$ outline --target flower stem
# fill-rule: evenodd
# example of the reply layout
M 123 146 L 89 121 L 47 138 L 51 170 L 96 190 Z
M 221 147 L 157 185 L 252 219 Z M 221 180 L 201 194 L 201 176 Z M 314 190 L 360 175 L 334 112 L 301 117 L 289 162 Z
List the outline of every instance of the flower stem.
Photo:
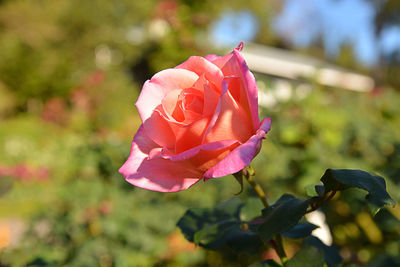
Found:
M 244 177 L 252 187 L 262 202 L 265 208 L 268 208 L 269 206 L 268 202 L 267 201 L 266 195 L 264 191 L 260 185 L 254 180 L 255 173 L 254 169 L 250 166 L 246 167 L 248 168 L 243 169 L 243 175 Z
M 242 177 L 245 178 L 252 187 L 263 204 L 265 208 L 266 208 L 270 207 L 267 201 L 266 195 L 264 191 L 260 185 L 254 180 L 255 173 L 254 169 L 250 166 L 248 166 L 248 167 L 242 170 Z M 274 245 L 273 247 L 280 258 L 281 261 L 284 267 L 288 259 L 283 247 L 282 236 L 278 233 L 273 240 L 271 240 Z

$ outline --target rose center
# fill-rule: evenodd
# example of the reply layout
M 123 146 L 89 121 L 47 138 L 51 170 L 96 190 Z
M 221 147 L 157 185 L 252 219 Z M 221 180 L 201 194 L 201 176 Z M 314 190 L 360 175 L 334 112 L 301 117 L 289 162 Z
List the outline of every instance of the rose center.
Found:
M 174 111 L 172 113 L 173 118 L 180 122 L 190 123 L 201 116 L 203 112 L 204 100 L 203 92 L 200 91 L 194 88 L 186 88 L 181 91 L 178 97 Z
M 198 90 L 192 88 L 183 90 L 180 96 L 182 100 L 182 107 L 184 111 L 190 111 L 195 113 L 202 114 L 203 110 L 204 102 L 204 98 L 203 93 Z
M 163 108 L 166 113 L 174 119 L 179 122 L 190 123 L 202 116 L 203 112 L 204 100 L 204 93 L 198 89 L 192 88 L 188 88 L 180 90 L 175 90 L 168 93 L 165 97 L 162 102 Z

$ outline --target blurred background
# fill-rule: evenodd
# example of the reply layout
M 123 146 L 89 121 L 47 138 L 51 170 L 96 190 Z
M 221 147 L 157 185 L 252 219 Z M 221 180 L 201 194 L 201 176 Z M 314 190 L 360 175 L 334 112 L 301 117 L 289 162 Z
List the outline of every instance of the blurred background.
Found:
M 185 192 L 164 194 L 135 188 L 126 182 L 117 171 L 129 154 L 131 140 L 141 122 L 134 106 L 144 81 L 160 70 L 176 66 L 192 55 L 227 54 L 242 41 L 246 44 L 243 53 L 258 82 L 261 117 L 271 116 L 273 125 L 260 153 L 253 163 L 259 180 L 273 201 L 286 191 L 304 197 L 307 186 L 318 182 L 326 168 L 355 168 L 378 173 L 386 178 L 389 192 L 397 202 L 400 197 L 400 2 L 395 0 L 248 0 L 244 1 L 178 0 L 121 0 L 117 1 L 103 0 L 80 1 L 76 0 L 0 0 L 0 266 L 218 266 L 222 261 L 219 255 L 195 247 L 184 239 L 175 224 L 188 207 L 209 207 L 233 196 L 241 189 L 232 176 L 199 183 Z M 365 195 L 352 190 L 341 194 L 322 210 L 330 227 L 332 243 L 338 247 L 346 266 L 400 266 L 400 206 L 380 211 L 373 219 L 363 199 Z M 254 193 L 246 186 L 240 197 L 245 200 Z M 297 250 L 294 242 L 288 252 Z

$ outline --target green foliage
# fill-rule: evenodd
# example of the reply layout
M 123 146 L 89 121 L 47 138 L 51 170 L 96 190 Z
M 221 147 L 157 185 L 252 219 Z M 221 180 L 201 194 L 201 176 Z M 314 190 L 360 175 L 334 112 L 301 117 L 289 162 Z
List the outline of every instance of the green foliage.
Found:
M 283 236 L 289 238 L 304 238 L 311 235 L 312 231 L 319 227 L 319 226 L 313 224 L 308 222 L 304 222 L 306 223 L 299 223 L 295 225 L 292 229 L 287 232 L 284 233 Z
M 209 249 L 217 250 L 225 247 L 231 250 L 235 253 L 243 253 L 256 254 L 260 252 L 263 245 L 261 241 L 257 235 L 244 229 L 243 226 L 244 222 L 240 220 L 240 213 L 242 206 L 241 200 L 233 198 L 221 203 L 211 209 L 203 208 L 201 209 L 197 208 L 188 210 L 178 222 L 177 225 L 179 227 L 186 238 L 188 240 Z
M 189 241 L 199 243 L 195 241 L 195 235 L 198 230 L 213 224 L 219 221 L 226 221 L 230 222 L 239 220 L 239 215 L 240 209 L 242 205 L 238 199 L 234 198 L 232 199 L 221 203 L 217 205 L 214 209 L 210 210 L 205 208 L 197 208 L 189 210 L 185 213 L 183 217 L 179 220 L 177 224 L 181 229 L 185 236 Z
M 264 242 L 265 246 L 273 246 L 279 254 L 275 237 L 281 234 L 286 238 L 304 239 L 305 248 L 303 248 L 287 262 L 287 266 L 323 266 L 325 262 L 330 267 L 339 266 L 343 259 L 335 247 L 325 245 L 319 238 L 310 235 L 319 226 L 306 222 L 300 222 L 304 215 L 319 208 L 333 197 L 336 191 L 352 188 L 360 188 L 368 191 L 373 197 L 373 202 L 378 209 L 393 201 L 386 191 L 384 179 L 360 170 L 336 170 L 328 169 L 322 177 L 323 186 L 319 185 L 315 187 L 319 194 L 304 200 L 295 197 L 289 194 L 282 195 L 274 204 L 263 209 L 258 214 L 251 211 L 254 217 L 244 216 L 251 220 L 243 222 L 241 212 L 244 206 L 239 199 L 233 198 L 217 205 L 213 208 L 195 208 L 187 211 L 177 224 L 188 241 L 193 242 L 207 249 L 222 251 L 227 248 L 237 254 L 246 252 L 250 254 L 258 254 L 264 247 L 260 240 Z M 274 263 L 259 263 L 267 266 Z M 371 201 L 371 197 L 367 199 Z
M 389 88 L 367 94 L 358 94 L 335 88 L 323 88 L 315 86 L 305 99 L 296 99 L 297 88 L 295 84 L 292 89 L 292 99 L 280 102 L 274 107 L 263 110 L 262 116 L 272 116 L 272 129 L 268 134 L 261 151 L 252 164 L 257 173 L 257 178 L 268 193 L 269 197 L 274 198 L 288 192 L 297 196 L 305 195 L 305 188 L 309 189 L 307 196 L 322 196 L 325 192 L 323 185 L 318 185 L 316 193 L 314 185 L 318 176 L 327 168 L 339 169 L 343 168 L 373 170 L 385 178 L 388 192 L 397 203 L 400 198 L 399 176 L 400 172 L 398 156 L 400 140 L 400 117 L 394 114 L 400 114 L 400 107 L 396 104 L 400 99 L 397 92 Z M 352 263 L 356 259 L 362 262 L 367 262 L 380 255 L 396 255 L 400 248 L 397 241 L 400 234 L 399 228 L 387 227 L 388 223 L 383 224 L 377 219 L 384 215 L 384 221 L 399 225 L 400 219 L 397 206 L 379 212 L 363 226 L 359 223 L 364 220 L 357 220 L 356 214 L 362 213 L 370 217 L 365 204 L 363 190 L 348 189 L 336 194 L 333 200 L 320 208 L 325 215 L 332 234 L 334 244 L 341 246 L 345 264 Z M 291 129 L 295 128 L 296 138 L 291 141 L 286 139 L 287 125 Z M 376 230 L 376 237 L 371 237 L 367 228 Z M 272 81 L 258 74 L 257 80 Z M 273 84 L 268 92 L 274 93 Z
M 321 180 L 324 183 L 326 191 L 337 191 L 346 189 L 351 187 L 355 187 L 363 189 L 369 192 L 369 193 L 366 197 L 367 200 L 376 207 L 381 207 L 388 204 L 394 205 L 395 203 L 386 191 L 386 184 L 384 179 L 378 175 L 374 175 L 364 171 L 358 170 L 338 170 L 328 169 L 322 177 Z
M 303 266 L 306 267 L 323 267 L 324 265 L 324 257 L 321 251 L 320 251 L 315 248 L 311 247 L 307 247 L 302 249 L 293 256 L 286 264 L 287 267 Z
M 304 200 L 298 199 L 291 195 L 285 194 L 274 204 L 267 208 L 262 211 L 262 217 L 263 221 L 258 228 L 258 232 L 264 241 L 268 242 L 274 235 L 283 233 L 288 231 L 292 229 L 300 220 L 305 214 L 311 200 L 312 199 Z
M 305 239 L 305 244 L 316 248 L 323 252 L 324 257 L 325 261 L 328 265 L 330 267 L 340 266 L 341 262 L 342 263 L 343 259 L 339 253 L 338 249 L 332 246 L 328 246 L 323 243 L 320 239 L 314 236 L 310 236 Z

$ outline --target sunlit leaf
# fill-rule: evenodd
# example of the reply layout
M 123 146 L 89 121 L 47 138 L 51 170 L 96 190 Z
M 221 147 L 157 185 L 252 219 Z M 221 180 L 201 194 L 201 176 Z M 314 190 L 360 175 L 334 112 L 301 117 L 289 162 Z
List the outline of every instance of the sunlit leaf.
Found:
M 307 187 L 305 188 L 307 196 L 312 197 L 314 197 L 318 196 L 318 193 L 317 193 L 314 185 L 307 185 L 309 186 L 305 186 Z

